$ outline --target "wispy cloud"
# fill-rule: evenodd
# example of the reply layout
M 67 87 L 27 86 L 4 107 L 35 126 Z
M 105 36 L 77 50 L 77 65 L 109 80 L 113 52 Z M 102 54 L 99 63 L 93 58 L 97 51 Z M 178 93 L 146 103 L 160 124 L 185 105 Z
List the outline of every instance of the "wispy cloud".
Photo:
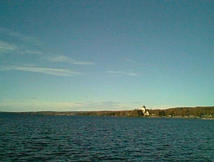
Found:
M 45 53 L 37 49 L 35 50 L 22 45 L 18 45 L 4 41 L 0 40 L 0 54 L 8 53 L 13 54 L 30 55 L 41 55 Z
M 52 62 L 56 62 L 67 63 L 79 65 L 94 65 L 94 63 L 89 61 L 80 61 L 70 58 L 66 56 L 60 55 L 61 56 L 48 57 L 48 60 Z
M 10 37 L 17 38 L 19 40 L 21 40 L 25 42 L 29 42 L 34 44 L 35 45 L 39 45 L 43 44 L 36 38 L 31 36 L 28 36 L 24 34 L 22 34 L 18 32 L 12 31 L 12 30 L 0 27 L 0 33 L 1 33 Z
M 44 54 L 44 52 L 37 50 L 32 50 L 26 49 L 24 50 L 23 50 L 19 53 L 24 54 L 29 54 L 36 55 L 40 55 Z
M 14 45 L 9 43 L 8 43 L 4 41 L 1 41 L 0 39 L 0 51 L 12 51 L 16 49 L 18 48 Z
M 13 70 L 21 71 L 32 72 L 41 73 L 50 75 L 61 76 L 71 76 L 78 75 L 82 74 L 80 72 L 76 72 L 69 69 L 53 68 L 44 67 L 32 66 L 4 66 L 6 67 L 1 67 L 0 70 L 4 71 Z
M 0 27 L 0 38 L 1 36 L 0 45 L 0 54 L 9 53 L 9 54 L 20 55 L 30 54 L 33 55 L 40 55 L 44 53 L 40 50 L 39 50 L 42 44 L 37 38 L 29 36 L 4 28 Z M 13 41 L 5 41 L 9 36 L 10 39 L 11 37 Z
M 133 72 L 117 71 L 113 70 L 110 70 L 105 72 L 113 75 L 122 76 L 120 75 L 131 76 L 138 76 L 138 74 Z
M 14 44 L 14 42 L 11 43 L 0 40 L 0 53 L 9 53 L 19 55 L 44 55 L 44 54 L 49 57 L 42 57 L 44 60 L 55 63 L 66 63 L 78 65 L 94 65 L 95 63 L 90 61 L 86 61 L 78 60 L 62 55 L 55 54 L 47 51 L 45 52 L 43 50 L 39 50 L 42 44 L 39 40 L 34 37 L 29 36 L 4 28 L 0 27 L 0 37 L 2 34 L 3 38 L 5 37 L 12 37 L 18 40 L 17 42 L 20 42 Z

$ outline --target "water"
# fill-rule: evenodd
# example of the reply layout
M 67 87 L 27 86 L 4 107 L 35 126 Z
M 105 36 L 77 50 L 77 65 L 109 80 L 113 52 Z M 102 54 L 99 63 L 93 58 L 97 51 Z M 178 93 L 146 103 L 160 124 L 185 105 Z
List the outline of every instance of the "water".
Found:
M 159 119 L 137 118 L 93 117 L 63 116 L 41 116 L 0 114 L 0 161 L 103 161 L 177 161 L 214 161 L 214 121 L 209 120 L 187 119 Z

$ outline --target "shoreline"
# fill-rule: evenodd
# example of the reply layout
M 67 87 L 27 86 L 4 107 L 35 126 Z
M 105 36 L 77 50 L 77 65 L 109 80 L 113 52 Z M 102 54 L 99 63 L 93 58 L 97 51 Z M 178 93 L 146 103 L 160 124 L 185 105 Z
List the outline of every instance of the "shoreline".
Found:
M 0 112 L 2 114 L 15 114 L 34 115 L 55 116 L 95 116 L 100 117 L 104 116 L 117 117 L 131 117 L 146 118 L 150 118 L 175 119 L 195 119 L 210 120 L 214 120 L 214 107 L 196 107 L 192 108 L 188 107 L 190 108 L 180 108 L 160 109 L 148 109 L 149 113 L 149 115 L 144 115 L 144 113 L 140 110 L 135 110 L 137 109 L 131 110 L 111 111 L 68 111 L 64 112 L 54 111 L 47 111 L 27 112 Z

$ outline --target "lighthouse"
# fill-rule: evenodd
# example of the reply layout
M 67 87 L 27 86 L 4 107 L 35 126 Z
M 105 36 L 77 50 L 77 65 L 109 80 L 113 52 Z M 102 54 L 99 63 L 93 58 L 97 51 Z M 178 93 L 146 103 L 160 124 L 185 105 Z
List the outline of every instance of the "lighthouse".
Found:
M 145 105 L 143 105 L 143 106 L 137 109 L 137 110 L 141 110 L 144 116 L 149 116 L 149 111 L 147 110 Z

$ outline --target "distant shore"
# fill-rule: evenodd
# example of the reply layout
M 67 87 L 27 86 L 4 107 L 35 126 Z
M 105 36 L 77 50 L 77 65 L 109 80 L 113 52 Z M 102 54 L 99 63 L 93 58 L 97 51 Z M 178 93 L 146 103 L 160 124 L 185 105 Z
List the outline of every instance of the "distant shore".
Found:
M 12 112 L 14 113 L 19 114 L 38 115 L 49 115 L 60 116 L 58 115 L 65 116 L 104 116 L 123 117 L 137 117 L 156 118 L 189 118 L 198 119 L 196 118 L 204 119 L 208 119 L 213 120 L 214 118 L 214 106 L 209 106 L 211 107 L 183 107 L 164 109 L 148 109 L 149 113 L 149 115 L 144 115 L 141 110 L 136 110 L 138 109 L 132 110 L 112 111 L 77 111 L 67 112 L 47 111 L 29 112 Z M 7 112 L 8 113 L 13 113 L 11 112 Z M 2 112 L 2 113 L 6 113 L 6 112 Z
M 161 109 L 148 109 L 149 113 L 149 115 L 144 115 L 141 110 L 137 110 L 121 111 L 98 111 L 82 112 L 78 113 L 78 115 L 89 116 L 106 116 L 125 117 L 137 117 L 156 118 L 191 118 L 198 119 L 196 118 L 205 119 L 214 119 L 214 107 L 181 107 L 177 108 Z

